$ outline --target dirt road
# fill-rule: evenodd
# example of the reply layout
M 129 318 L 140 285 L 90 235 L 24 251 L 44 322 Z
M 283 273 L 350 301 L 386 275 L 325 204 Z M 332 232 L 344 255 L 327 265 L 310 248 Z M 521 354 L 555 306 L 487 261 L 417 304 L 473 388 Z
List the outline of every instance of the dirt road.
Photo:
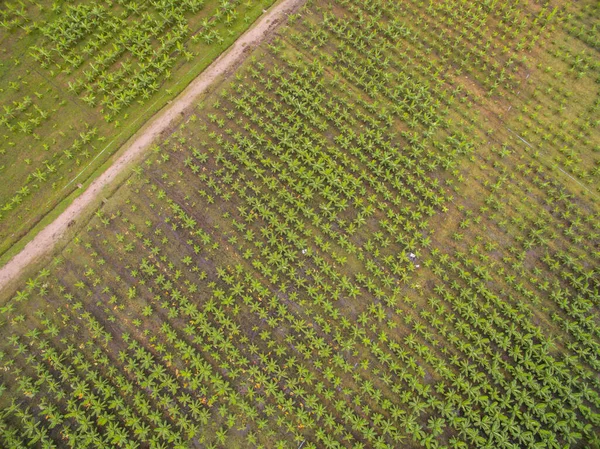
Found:
M 283 21 L 286 15 L 300 8 L 306 0 L 282 0 L 263 14 L 253 26 L 237 39 L 233 45 L 210 65 L 196 78 L 192 81 L 184 91 L 154 116 L 128 146 L 127 150 L 101 175 L 91 183 L 87 190 L 74 200 L 70 206 L 54 221 L 37 234 L 27 245 L 4 266 L 0 270 L 0 291 L 16 279 L 29 264 L 51 251 L 73 220 L 79 219 L 86 207 L 96 200 L 102 189 L 109 184 L 123 171 L 133 166 L 163 131 L 168 130 L 209 86 L 221 75 L 235 68 L 248 55 L 248 50 L 255 47 L 268 37 Z

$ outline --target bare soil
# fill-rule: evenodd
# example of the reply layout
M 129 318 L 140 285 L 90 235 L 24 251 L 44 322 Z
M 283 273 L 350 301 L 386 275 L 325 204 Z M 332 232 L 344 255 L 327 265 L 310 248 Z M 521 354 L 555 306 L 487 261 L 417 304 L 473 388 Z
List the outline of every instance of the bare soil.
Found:
M 50 252 L 68 228 L 81 218 L 87 207 L 97 200 L 103 188 L 113 182 L 117 176 L 135 164 L 145 153 L 154 141 L 170 131 L 181 117 L 194 106 L 197 98 L 206 92 L 218 78 L 231 72 L 245 59 L 252 49 L 271 36 L 287 15 L 296 11 L 304 4 L 306 0 L 282 0 L 265 12 L 252 27 L 239 37 L 229 49 L 222 54 L 195 79 L 189 84 L 185 90 L 148 121 L 144 128 L 134 136 L 130 142 L 126 144 L 127 148 L 109 168 L 91 183 L 87 190 L 75 199 L 63 213 L 41 231 L 16 255 L 0 269 L 0 291 L 6 287 L 20 275 L 28 265 Z

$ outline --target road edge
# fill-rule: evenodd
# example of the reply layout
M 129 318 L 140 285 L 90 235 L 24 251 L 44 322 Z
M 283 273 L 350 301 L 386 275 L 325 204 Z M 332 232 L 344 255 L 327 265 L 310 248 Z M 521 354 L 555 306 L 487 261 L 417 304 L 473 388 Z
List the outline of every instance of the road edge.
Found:
M 307 0 L 282 0 L 272 5 L 266 12 L 227 49 L 220 55 L 183 89 L 181 93 L 149 119 L 124 145 L 125 149 L 104 172 L 94 179 L 83 193 L 76 197 L 59 216 L 41 230 L 14 256 L 0 269 L 0 294 L 4 295 L 11 285 L 16 283 L 28 268 L 40 262 L 52 252 L 63 238 L 68 235 L 69 228 L 83 217 L 88 217 L 91 206 L 99 202 L 105 195 L 107 188 L 114 187 L 111 196 L 120 185 L 114 183 L 130 168 L 140 161 L 156 140 L 164 136 L 165 132 L 172 128 L 185 117 L 187 111 L 195 104 L 197 99 L 210 92 L 211 87 L 217 85 L 220 78 L 229 74 L 247 58 L 249 54 L 272 35 L 284 22 L 283 17 L 300 9 Z

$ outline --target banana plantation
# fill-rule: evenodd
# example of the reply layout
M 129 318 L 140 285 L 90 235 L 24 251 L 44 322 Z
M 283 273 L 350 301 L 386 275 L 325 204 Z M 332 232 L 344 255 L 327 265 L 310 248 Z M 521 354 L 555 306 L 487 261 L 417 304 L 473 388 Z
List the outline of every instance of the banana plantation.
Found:
M 0 259 L 16 245 L 52 211 L 79 194 L 81 185 L 97 176 L 96 171 L 156 112 L 173 98 L 243 32 L 274 0 L 187 0 L 183 1 L 161 0 L 144 1 L 114 0 L 92 1 L 32 0 L 0 2 L 0 175 L 5 182 L 0 187 Z
M 161 137 L 123 183 L 35 274 L 0 299 L 0 446 L 10 448 L 78 448 L 503 449 L 600 448 L 600 48 L 598 42 L 599 5 L 595 1 L 309 0 L 194 108 L 168 136 Z M 102 109 L 103 121 L 117 120 L 129 103 L 152 97 L 179 55 L 180 42 L 219 40 L 219 33 L 207 23 L 191 36 L 182 16 L 194 22 L 210 2 L 113 2 L 65 5 L 32 53 L 42 70 L 54 70 L 91 109 Z M 4 28 L 27 28 L 24 13 L 34 2 L 1 6 Z M 242 5 L 221 1 L 218 12 L 225 23 Z

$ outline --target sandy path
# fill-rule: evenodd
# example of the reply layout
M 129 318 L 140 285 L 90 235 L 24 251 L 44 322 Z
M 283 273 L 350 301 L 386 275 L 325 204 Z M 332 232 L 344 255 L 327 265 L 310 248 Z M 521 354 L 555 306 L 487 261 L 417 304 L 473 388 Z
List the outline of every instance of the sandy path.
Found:
M 91 183 L 87 190 L 74 200 L 70 206 L 55 220 L 41 231 L 16 255 L 4 266 L 0 270 L 0 291 L 16 279 L 29 264 L 49 252 L 63 235 L 71 222 L 79 218 L 84 209 L 97 198 L 103 188 L 114 180 L 120 173 L 129 168 L 139 159 L 161 133 L 169 129 L 176 120 L 184 114 L 185 110 L 191 107 L 199 96 L 221 75 L 232 69 L 244 59 L 250 49 L 256 47 L 276 29 L 285 15 L 296 11 L 306 0 L 282 0 L 262 15 L 254 25 L 237 39 L 232 46 L 221 55 L 189 84 L 187 88 L 153 117 L 149 121 L 142 132 L 133 139 L 124 153 L 102 174 Z

